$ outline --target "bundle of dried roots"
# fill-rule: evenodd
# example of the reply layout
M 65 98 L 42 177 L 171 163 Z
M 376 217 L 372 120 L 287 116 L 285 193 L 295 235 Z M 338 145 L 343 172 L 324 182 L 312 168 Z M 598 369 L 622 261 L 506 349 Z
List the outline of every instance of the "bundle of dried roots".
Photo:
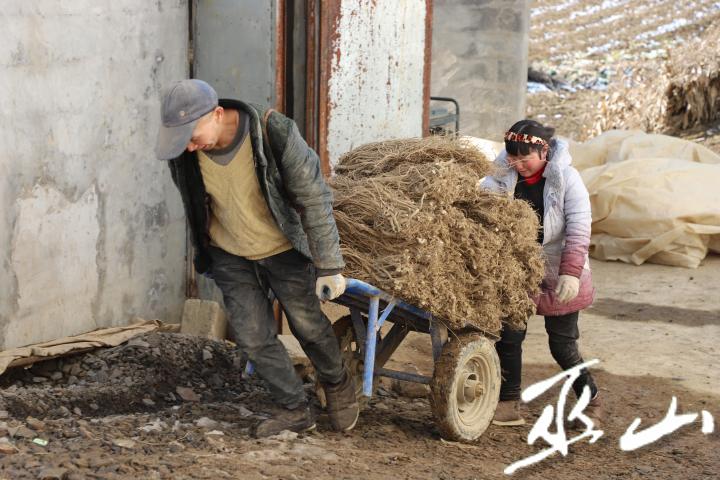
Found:
M 336 168 L 336 175 L 331 182 L 335 197 L 335 217 L 340 234 L 347 275 L 370 283 L 432 313 L 456 330 L 472 327 L 497 335 L 503 322 L 514 328 L 522 327 L 535 307 L 529 295 L 538 291 L 543 272 L 541 248 L 537 242 L 538 220 L 528 204 L 503 195 L 489 193 L 479 189 L 481 179 L 492 170 L 492 163 L 479 151 L 461 141 L 444 137 L 432 137 L 424 139 L 393 140 L 365 145 L 343 155 Z

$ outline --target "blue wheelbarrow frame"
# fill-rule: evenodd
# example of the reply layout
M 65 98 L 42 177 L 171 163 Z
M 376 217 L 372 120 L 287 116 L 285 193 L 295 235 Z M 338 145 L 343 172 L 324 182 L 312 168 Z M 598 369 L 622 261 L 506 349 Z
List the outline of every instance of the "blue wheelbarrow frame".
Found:
M 363 386 L 362 391 L 364 396 L 371 397 L 373 389 L 373 379 L 375 375 L 424 384 L 430 384 L 431 378 L 426 376 L 382 368 L 385 363 L 411 330 L 431 334 L 433 359 L 437 361 L 448 338 L 448 330 L 445 324 L 435 318 L 428 312 L 396 298 L 374 286 L 356 279 L 348 278 L 344 294 L 332 301 L 350 309 L 352 324 L 360 347 L 364 352 Z M 393 321 L 393 326 L 386 336 L 378 343 L 378 333 L 386 321 Z M 367 315 L 367 326 L 362 317 L 363 313 Z
M 339 337 L 344 336 L 343 329 L 351 328 L 357 349 L 352 350 L 354 360 L 363 359 L 362 396 L 371 398 L 373 391 L 373 380 L 376 375 L 430 386 L 430 403 L 441 435 L 449 440 L 460 441 L 472 441 L 482 434 L 490 423 L 498 401 L 501 377 L 499 360 L 494 346 L 497 336 L 468 325 L 452 332 L 453 340 L 449 342 L 447 325 L 427 311 L 409 304 L 365 282 L 347 277 L 345 293 L 332 301 L 350 309 L 350 324 L 346 316 L 336 322 L 335 326 L 343 325 L 334 333 Z M 386 362 L 411 331 L 430 334 L 434 367 L 433 377 L 383 368 Z M 387 320 L 393 323 L 392 328 L 378 340 L 380 330 Z M 249 361 L 246 366 L 246 373 L 252 373 L 252 365 Z M 360 372 L 350 371 L 354 375 Z
M 358 338 L 359 346 L 364 352 L 363 396 L 372 397 L 373 376 L 377 375 L 417 383 L 430 384 L 431 378 L 427 376 L 387 369 L 382 367 L 410 331 L 430 333 L 432 341 L 433 360 L 437 361 L 448 338 L 448 330 L 445 324 L 436 319 L 428 312 L 398 299 L 370 284 L 353 278 L 347 278 L 345 293 L 331 302 L 350 308 L 352 326 Z M 381 342 L 377 341 L 378 333 L 384 323 L 389 320 L 395 325 Z M 248 360 L 244 373 L 251 376 L 255 371 L 254 365 Z M 368 321 L 366 326 L 361 315 L 366 314 Z

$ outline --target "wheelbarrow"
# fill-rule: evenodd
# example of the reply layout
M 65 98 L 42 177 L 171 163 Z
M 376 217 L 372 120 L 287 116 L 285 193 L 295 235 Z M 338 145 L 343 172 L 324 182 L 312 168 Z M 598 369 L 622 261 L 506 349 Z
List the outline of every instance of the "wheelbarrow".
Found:
M 494 344 L 498 338 L 471 327 L 458 331 L 452 331 L 441 321 L 428 312 L 402 301 L 363 281 L 348 278 L 345 293 L 333 301 L 350 309 L 350 315 L 337 320 L 333 325 L 347 369 L 356 377 L 357 394 L 360 400 L 372 397 L 374 377 L 384 377 L 430 385 L 430 403 L 437 427 L 444 438 L 455 441 L 474 441 L 489 427 L 498 403 L 501 378 L 500 365 Z M 384 368 L 385 364 L 410 331 L 430 334 L 435 372 L 432 377 Z M 388 321 L 394 324 L 385 336 L 381 336 L 381 328 Z

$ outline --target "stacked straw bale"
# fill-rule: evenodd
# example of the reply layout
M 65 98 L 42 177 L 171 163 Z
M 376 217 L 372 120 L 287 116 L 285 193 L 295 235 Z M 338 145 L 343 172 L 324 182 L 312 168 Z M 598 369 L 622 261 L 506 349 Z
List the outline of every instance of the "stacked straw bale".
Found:
M 615 128 L 620 129 L 641 129 L 647 132 L 666 133 L 676 133 L 712 122 L 720 119 L 720 39 L 720 25 L 713 25 L 701 37 L 689 43 L 671 54 L 669 61 L 651 64 L 635 70 L 631 77 L 627 78 L 624 87 L 606 97 L 601 104 L 601 114 L 593 129 L 597 131 L 603 131 Z
M 681 50 L 679 55 L 674 55 L 671 67 L 671 79 L 666 93 L 667 99 L 667 123 L 669 128 L 676 130 L 684 130 L 698 125 L 702 125 L 720 119 L 720 23 L 708 29 L 702 38 L 690 44 Z
M 539 226 L 536 216 L 528 204 L 504 195 L 490 194 L 479 189 L 480 180 L 491 171 L 492 165 L 480 151 L 461 141 L 443 137 L 378 142 L 362 146 L 344 155 L 340 160 L 331 183 L 335 197 L 335 217 L 340 234 L 347 275 L 370 283 L 432 313 L 457 331 L 471 326 L 491 334 L 498 334 L 504 322 L 512 328 L 521 328 L 535 308 L 529 294 L 537 293 L 543 274 L 541 248 L 536 239 Z

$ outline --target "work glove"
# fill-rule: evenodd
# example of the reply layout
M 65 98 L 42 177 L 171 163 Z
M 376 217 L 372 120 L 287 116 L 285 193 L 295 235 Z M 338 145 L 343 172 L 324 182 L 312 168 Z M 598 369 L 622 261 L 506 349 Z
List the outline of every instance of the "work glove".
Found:
M 574 299 L 579 293 L 580 282 L 579 278 L 569 275 L 560 275 L 555 291 L 558 300 L 562 303 L 566 303 Z
M 325 301 L 335 299 L 344 293 L 346 286 L 346 282 L 345 277 L 341 274 L 335 274 L 337 275 L 324 276 L 318 277 L 316 283 L 316 294 L 321 301 Z

